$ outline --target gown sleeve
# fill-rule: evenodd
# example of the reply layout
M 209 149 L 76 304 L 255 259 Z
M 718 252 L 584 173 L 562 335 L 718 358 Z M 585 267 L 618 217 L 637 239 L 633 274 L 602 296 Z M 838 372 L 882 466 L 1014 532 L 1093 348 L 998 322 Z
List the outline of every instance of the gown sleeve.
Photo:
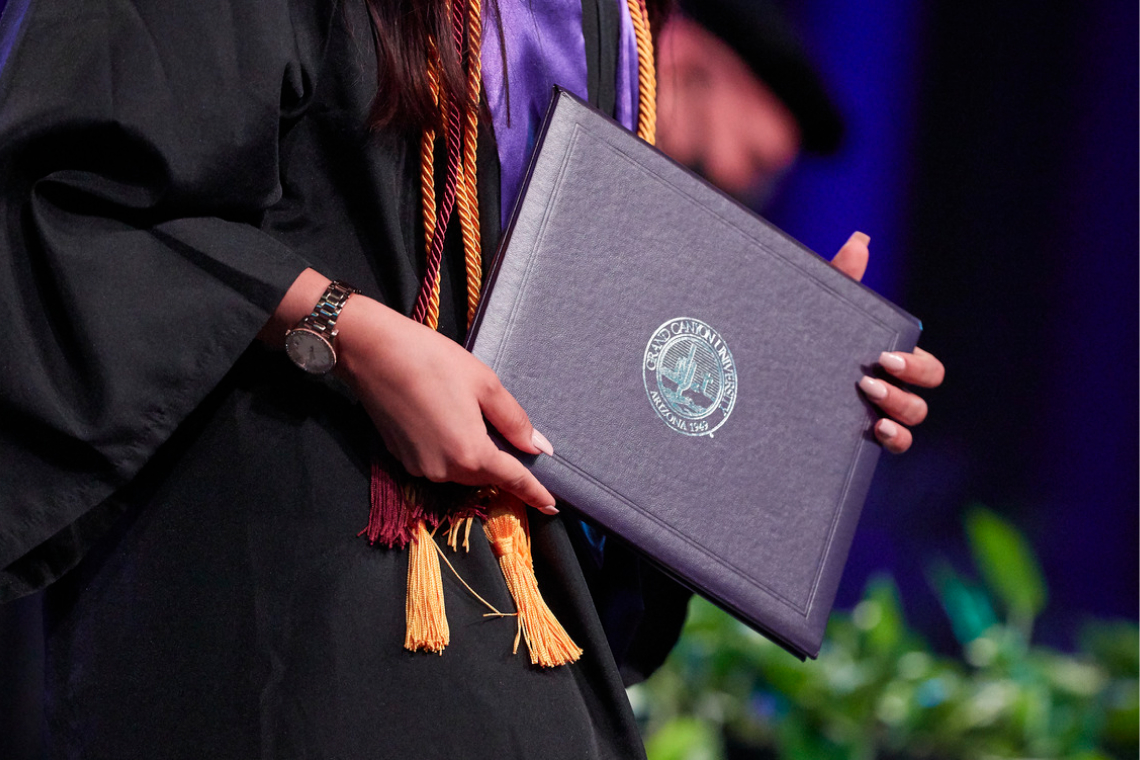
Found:
M 318 2 L 299 12 L 272 0 L 103 0 L 10 0 L 0 23 L 0 313 L 0 602 L 36 590 L 76 563 L 96 526 L 95 509 L 129 481 L 217 384 L 245 350 L 307 261 L 258 228 L 264 214 L 281 196 L 277 146 L 285 109 L 302 107 L 319 51 Z

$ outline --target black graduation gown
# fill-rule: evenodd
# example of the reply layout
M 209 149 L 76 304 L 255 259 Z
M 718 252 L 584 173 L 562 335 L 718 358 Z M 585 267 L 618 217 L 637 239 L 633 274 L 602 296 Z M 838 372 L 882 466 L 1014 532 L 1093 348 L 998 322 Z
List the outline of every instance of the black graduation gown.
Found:
M 604 758 L 644 755 L 615 662 L 563 520 L 530 513 L 538 578 L 548 603 L 586 653 L 576 665 L 542 671 L 510 651 L 516 628 L 512 618 L 491 618 L 445 569 L 444 587 L 453 640 L 442 656 L 403 651 L 406 553 L 373 548 L 357 535 L 367 517 L 370 423 L 352 398 L 332 385 L 304 377 L 285 357 L 256 345 L 254 337 L 297 274 L 308 265 L 408 314 L 423 270 L 416 137 L 398 133 L 370 134 L 363 125 L 376 82 L 370 29 L 362 4 L 312 0 L 107 0 L 101 3 L 11 0 L 0 29 L 0 294 L 7 320 L 0 334 L 0 601 L 54 583 L 46 594 L 47 726 L 49 757 L 326 758 Z M 470 553 L 451 557 L 459 573 L 498 609 L 513 609 L 488 545 L 475 530 Z M 484 250 L 493 250 L 497 231 L 497 159 L 489 139 L 480 147 Z M 444 272 L 442 330 L 455 337 L 463 311 L 462 256 L 451 255 Z M 600 36 L 590 39 L 592 83 L 608 77 L 598 73 Z M 620 594 L 627 614 L 640 604 Z

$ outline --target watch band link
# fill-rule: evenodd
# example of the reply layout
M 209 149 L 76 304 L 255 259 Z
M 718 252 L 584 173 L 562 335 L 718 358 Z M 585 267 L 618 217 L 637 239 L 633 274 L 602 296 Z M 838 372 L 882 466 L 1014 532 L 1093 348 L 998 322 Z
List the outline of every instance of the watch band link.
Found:
M 341 281 L 332 281 L 329 285 L 311 313 L 301 320 L 297 327 L 305 327 L 331 339 L 336 333 L 335 324 L 341 310 L 350 296 L 360 291 Z

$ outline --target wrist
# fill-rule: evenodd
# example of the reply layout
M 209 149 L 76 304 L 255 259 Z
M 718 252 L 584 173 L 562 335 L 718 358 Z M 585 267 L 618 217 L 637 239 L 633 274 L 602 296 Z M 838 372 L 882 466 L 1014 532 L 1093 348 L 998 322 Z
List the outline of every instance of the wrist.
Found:
M 306 315 L 310 314 L 330 283 L 330 279 L 307 267 L 296 279 L 285 294 L 272 315 L 257 336 L 259 340 L 275 349 L 283 349 L 286 333 L 300 322 Z
M 388 342 L 384 336 L 390 334 L 393 320 L 401 317 L 395 311 L 375 300 L 362 295 L 355 295 L 343 306 L 338 321 L 339 328 L 338 341 L 338 362 L 331 373 L 351 387 L 355 386 L 354 380 L 361 364 L 360 359 L 367 352 L 374 354 L 381 352 Z

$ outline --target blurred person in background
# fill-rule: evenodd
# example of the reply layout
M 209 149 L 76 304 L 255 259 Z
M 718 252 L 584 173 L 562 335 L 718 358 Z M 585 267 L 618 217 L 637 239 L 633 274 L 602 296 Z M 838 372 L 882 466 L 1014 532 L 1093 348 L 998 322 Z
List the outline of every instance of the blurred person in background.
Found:
M 844 130 L 842 117 L 794 30 L 774 3 L 743 0 L 682 0 L 661 31 L 659 43 L 659 106 L 658 147 L 754 209 L 762 207 L 802 151 L 832 155 L 840 146 Z

